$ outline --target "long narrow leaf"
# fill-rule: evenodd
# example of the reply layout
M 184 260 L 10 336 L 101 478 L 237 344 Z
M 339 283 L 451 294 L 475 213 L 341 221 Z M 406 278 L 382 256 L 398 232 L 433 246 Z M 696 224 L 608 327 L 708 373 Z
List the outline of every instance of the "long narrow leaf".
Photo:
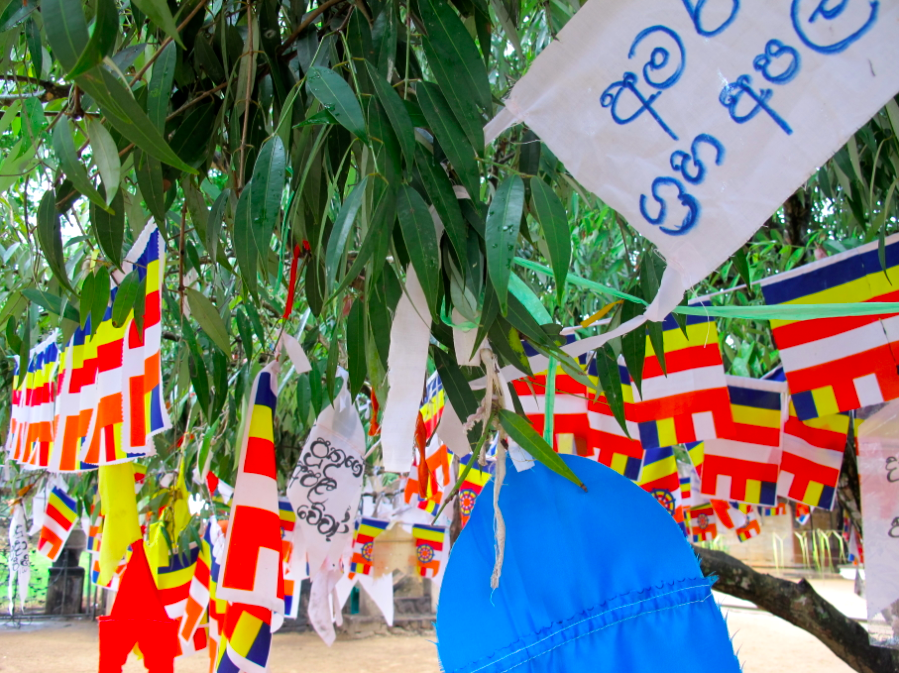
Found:
M 537 460 L 554 472 L 567 479 L 586 492 L 587 488 L 564 461 L 540 435 L 536 432 L 528 421 L 512 411 L 502 409 L 499 413 L 499 418 L 503 428 L 510 438 Z

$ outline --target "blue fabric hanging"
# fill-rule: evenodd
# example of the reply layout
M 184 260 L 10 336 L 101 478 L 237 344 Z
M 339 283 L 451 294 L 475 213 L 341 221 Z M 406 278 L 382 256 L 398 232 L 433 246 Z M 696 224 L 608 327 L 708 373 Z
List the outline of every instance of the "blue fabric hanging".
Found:
M 578 672 L 645 673 L 674 670 L 690 673 L 740 673 L 723 617 L 711 594 L 711 580 L 704 578 L 692 549 L 671 517 L 649 494 L 612 470 L 589 459 L 563 455 L 564 460 L 589 489 L 586 493 L 540 464 L 518 473 L 509 459 L 499 504 L 506 524 L 505 558 L 498 590 L 491 591 L 490 579 L 494 564 L 493 480 L 480 493 L 472 517 L 452 550 L 442 583 L 436 626 L 441 667 L 447 673 L 574 673 Z

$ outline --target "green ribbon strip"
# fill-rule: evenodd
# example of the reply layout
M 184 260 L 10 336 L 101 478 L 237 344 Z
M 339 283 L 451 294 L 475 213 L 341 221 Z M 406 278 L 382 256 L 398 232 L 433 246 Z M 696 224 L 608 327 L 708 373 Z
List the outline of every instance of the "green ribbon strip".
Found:
M 544 400 L 544 439 L 550 446 L 554 445 L 553 439 L 554 435 L 554 407 L 556 388 L 556 374 L 557 364 L 554 357 L 550 357 L 546 377 L 546 382 Z
M 738 306 L 678 306 L 673 309 L 674 313 L 689 315 L 758 320 L 806 320 L 824 318 L 899 314 L 899 302 L 858 302 L 856 303 L 824 304 L 793 304 Z M 566 278 L 570 284 L 593 290 L 600 293 L 648 306 L 647 301 L 601 284 L 570 274 Z M 513 260 L 520 266 L 553 278 L 553 273 L 550 268 L 529 260 L 517 257 Z

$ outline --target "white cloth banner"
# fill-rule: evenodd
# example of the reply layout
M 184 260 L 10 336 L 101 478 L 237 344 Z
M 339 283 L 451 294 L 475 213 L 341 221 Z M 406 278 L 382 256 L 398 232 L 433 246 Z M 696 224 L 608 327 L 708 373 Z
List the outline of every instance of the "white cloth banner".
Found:
M 663 284 L 682 291 L 706 277 L 740 247 L 782 203 L 899 89 L 899 3 L 870 0 L 801 0 L 747 3 L 736 0 L 591 0 L 575 15 L 512 90 L 505 109 L 484 129 L 489 142 L 515 121 L 526 122 L 579 181 L 627 218 L 629 223 L 656 245 L 669 264 Z M 661 306 L 663 315 L 676 304 Z
M 864 537 L 864 557 L 867 606 L 869 623 L 874 623 L 883 612 L 899 602 L 899 402 L 894 401 L 862 423 L 859 429 L 859 471 Z M 886 624 L 892 626 L 892 616 Z
M 27 599 L 31 572 L 25 512 L 23 505 L 19 501 L 13 507 L 9 528 L 9 547 L 8 558 L 9 580 L 8 588 L 9 604 L 9 612 L 12 616 L 14 610 L 14 598 L 18 594 L 21 609 L 24 610 L 24 606 Z
M 309 575 L 313 580 L 320 571 L 327 570 L 338 561 L 345 548 L 352 544 L 353 528 L 361 492 L 364 467 L 365 436 L 363 427 L 348 390 L 348 384 L 346 380 L 333 404 L 322 411 L 311 431 L 287 487 L 287 495 L 297 516 L 294 532 L 294 552 L 300 560 L 304 551 L 308 555 Z

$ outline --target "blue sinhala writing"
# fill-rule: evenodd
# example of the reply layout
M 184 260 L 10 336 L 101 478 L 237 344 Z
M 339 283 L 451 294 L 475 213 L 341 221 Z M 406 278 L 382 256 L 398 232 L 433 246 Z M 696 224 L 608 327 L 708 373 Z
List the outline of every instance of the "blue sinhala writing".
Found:
M 776 84 L 787 84 L 795 78 L 801 68 L 801 59 L 797 50 L 776 39 L 771 39 L 766 45 L 764 53 L 757 55 L 753 61 L 753 65 L 756 71 L 760 72 L 765 79 Z
M 880 0 L 792 0 L 791 16 L 794 29 L 801 41 L 812 50 L 825 54 L 836 54 L 844 51 L 872 28 L 877 23 Z M 851 6 L 858 8 L 866 2 L 870 6 L 863 12 L 855 12 L 852 17 L 846 10 Z M 815 33 L 816 26 L 820 27 L 816 37 L 809 33 Z M 827 42 L 816 41 L 827 38 Z M 826 22 L 834 22 L 825 26 Z M 813 8 L 809 14 L 808 8 Z M 834 39 L 834 33 L 839 37 Z
M 715 164 L 720 166 L 723 162 L 725 157 L 725 148 L 716 138 L 708 134 L 700 134 L 693 140 L 689 153 L 679 150 L 673 152 L 670 158 L 671 168 L 676 171 L 680 171 L 685 180 L 693 184 L 700 184 L 705 180 L 706 167 L 699 155 L 699 147 L 704 144 L 711 146 L 715 151 Z
M 696 198 L 686 192 L 684 185 L 675 178 L 667 177 L 658 177 L 653 181 L 651 190 L 653 199 L 659 204 L 658 213 L 654 216 L 649 214 L 647 207 L 648 200 L 645 194 L 640 196 L 640 212 L 649 223 L 660 227 L 661 232 L 674 236 L 678 236 L 686 234 L 694 228 L 698 221 L 701 209 L 700 205 Z M 660 189 L 667 186 L 675 188 L 677 197 L 681 204 L 687 208 L 687 212 L 679 226 L 671 227 L 664 226 L 667 218 L 667 201 L 660 193 Z
M 696 0 L 682 0 L 698 34 L 708 38 L 718 35 L 731 25 L 738 15 L 740 8 L 740 0 Z M 713 27 L 709 26 L 702 18 L 712 13 L 708 11 L 709 6 L 716 8 L 715 17 L 719 19 L 719 23 Z M 721 20 L 723 13 L 720 8 L 730 5 L 730 11 L 726 18 Z
M 773 94 L 772 89 L 761 89 L 757 91 L 753 90 L 751 76 L 745 74 L 738 77 L 737 81 L 724 86 L 719 96 L 719 102 L 728 109 L 731 117 L 735 122 L 742 124 L 752 120 L 760 111 L 765 111 L 787 135 L 792 135 L 792 129 L 786 121 L 775 112 L 768 103 Z M 747 111 L 741 112 L 737 109 L 744 96 L 755 103 Z
M 620 125 L 631 123 L 646 111 L 671 138 L 678 140 L 677 134 L 667 125 L 653 105 L 662 92 L 672 86 L 680 79 L 686 64 L 686 55 L 683 44 L 678 34 L 665 26 L 652 26 L 641 31 L 634 40 L 629 51 L 628 58 L 634 58 L 638 46 L 651 36 L 655 38 L 670 39 L 677 48 L 677 62 L 672 62 L 672 51 L 665 46 L 656 46 L 651 50 L 649 59 L 642 68 L 643 77 L 647 85 L 657 91 L 649 95 L 644 94 L 638 87 L 639 76 L 635 73 L 626 71 L 620 80 L 612 83 L 604 90 L 599 100 L 602 108 L 609 108 L 613 120 Z M 618 107 L 623 104 L 632 112 L 621 113 Z M 664 77 L 664 71 L 673 71 Z M 634 110 L 634 102 L 638 103 Z

